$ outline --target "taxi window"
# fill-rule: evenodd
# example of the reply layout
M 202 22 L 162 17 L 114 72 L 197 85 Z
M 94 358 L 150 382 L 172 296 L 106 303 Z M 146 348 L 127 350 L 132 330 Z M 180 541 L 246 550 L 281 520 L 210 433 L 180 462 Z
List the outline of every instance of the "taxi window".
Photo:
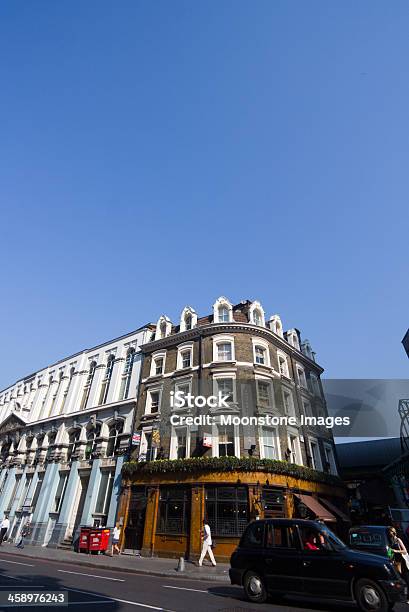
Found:
M 267 524 L 267 538 L 266 543 L 267 547 L 282 548 L 287 548 L 294 549 L 298 548 L 298 539 L 296 530 L 294 526 Z
M 264 523 L 258 522 L 260 521 L 256 521 L 249 525 L 242 537 L 241 546 L 249 548 L 260 548 L 263 546 L 264 528 Z

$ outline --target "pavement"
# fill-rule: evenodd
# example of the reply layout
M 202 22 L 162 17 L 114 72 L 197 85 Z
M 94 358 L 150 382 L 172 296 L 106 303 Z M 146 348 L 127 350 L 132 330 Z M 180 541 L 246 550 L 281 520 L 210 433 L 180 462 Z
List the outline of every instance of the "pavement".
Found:
M 112 556 L 102 554 L 98 555 L 37 546 L 26 545 L 22 550 L 17 548 L 11 543 L 5 542 L 0 547 L 0 553 L 8 553 L 16 556 L 59 562 L 72 563 L 78 566 L 113 569 L 134 573 L 165 577 L 187 577 L 192 579 L 230 583 L 228 572 L 230 564 L 218 563 L 216 567 L 211 566 L 210 561 L 205 559 L 202 568 L 186 560 L 184 573 L 177 571 L 178 559 L 140 557 L 124 554 Z
M 35 596 L 44 598 L 47 593 L 65 594 L 67 605 L 66 612 L 134 612 L 138 610 L 169 612 L 209 612 L 274 612 L 279 610 L 290 612 L 313 612 L 317 610 L 331 612 L 351 612 L 351 607 L 340 607 L 333 603 L 324 605 L 293 601 L 276 602 L 260 605 L 251 604 L 244 600 L 243 590 L 239 587 L 202 580 L 202 582 L 186 577 L 142 575 L 121 570 L 103 568 L 93 569 L 68 563 L 37 558 L 32 558 L 27 554 L 19 556 L 5 552 L 1 546 L 0 555 L 0 610 L 6 612 L 14 609 L 22 611 L 26 608 L 21 603 L 22 599 Z M 50 608 L 40 605 L 34 609 L 46 612 L 50 612 Z M 54 609 L 62 609 L 59 604 Z

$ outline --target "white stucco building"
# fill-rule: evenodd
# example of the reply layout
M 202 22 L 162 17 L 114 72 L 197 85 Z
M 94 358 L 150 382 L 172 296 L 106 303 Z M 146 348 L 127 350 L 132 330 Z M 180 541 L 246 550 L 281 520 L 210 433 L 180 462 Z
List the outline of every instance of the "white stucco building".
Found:
M 79 526 L 99 524 L 110 527 L 114 525 L 120 488 L 122 463 L 129 447 L 141 365 L 141 354 L 139 348 L 153 332 L 144 327 L 116 339 L 78 353 L 23 378 L 0 392 L 0 517 L 5 513 L 10 517 L 11 537 L 16 538 L 24 524 L 30 519 L 32 530 L 31 540 L 33 544 L 53 546 L 70 545 L 77 539 Z

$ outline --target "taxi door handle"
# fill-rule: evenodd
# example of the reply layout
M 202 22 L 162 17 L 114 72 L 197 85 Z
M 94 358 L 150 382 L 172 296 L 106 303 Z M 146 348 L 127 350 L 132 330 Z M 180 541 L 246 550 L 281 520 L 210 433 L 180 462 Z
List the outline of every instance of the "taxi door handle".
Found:
M 311 565 L 311 562 L 309 561 L 303 561 L 303 566 L 306 567 Z

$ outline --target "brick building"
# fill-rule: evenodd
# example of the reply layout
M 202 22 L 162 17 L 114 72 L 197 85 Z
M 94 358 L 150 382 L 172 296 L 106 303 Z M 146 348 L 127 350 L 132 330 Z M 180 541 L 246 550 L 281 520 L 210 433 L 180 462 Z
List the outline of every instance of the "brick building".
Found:
M 144 355 L 134 427 L 134 442 L 131 461 L 123 466 L 124 479 L 118 517 L 124 527 L 122 546 L 125 550 L 140 550 L 146 555 L 198 557 L 200 549 L 200 526 L 204 516 L 208 518 L 217 547 L 216 556 L 220 559 L 228 558 L 249 519 L 265 516 L 292 516 L 317 517 L 340 526 L 347 520 L 342 511 L 345 491 L 337 475 L 337 466 L 331 430 L 323 426 L 300 425 L 302 416 L 328 416 L 320 378 L 323 370 L 317 363 L 309 342 L 303 341 L 297 328 L 284 332 L 280 317 L 275 315 L 266 320 L 263 307 L 258 301 L 243 301 L 234 306 L 223 296 L 214 303 L 212 315 L 199 318 L 193 308 L 185 307 L 176 326 L 165 316 L 160 317 L 149 341 L 140 348 Z M 219 392 L 227 399 L 223 407 L 189 406 L 188 395 L 209 397 Z M 265 426 L 251 422 L 251 417 L 294 417 L 298 424 Z M 171 396 L 186 398 L 171 406 Z M 205 423 L 197 417 L 210 417 Z

